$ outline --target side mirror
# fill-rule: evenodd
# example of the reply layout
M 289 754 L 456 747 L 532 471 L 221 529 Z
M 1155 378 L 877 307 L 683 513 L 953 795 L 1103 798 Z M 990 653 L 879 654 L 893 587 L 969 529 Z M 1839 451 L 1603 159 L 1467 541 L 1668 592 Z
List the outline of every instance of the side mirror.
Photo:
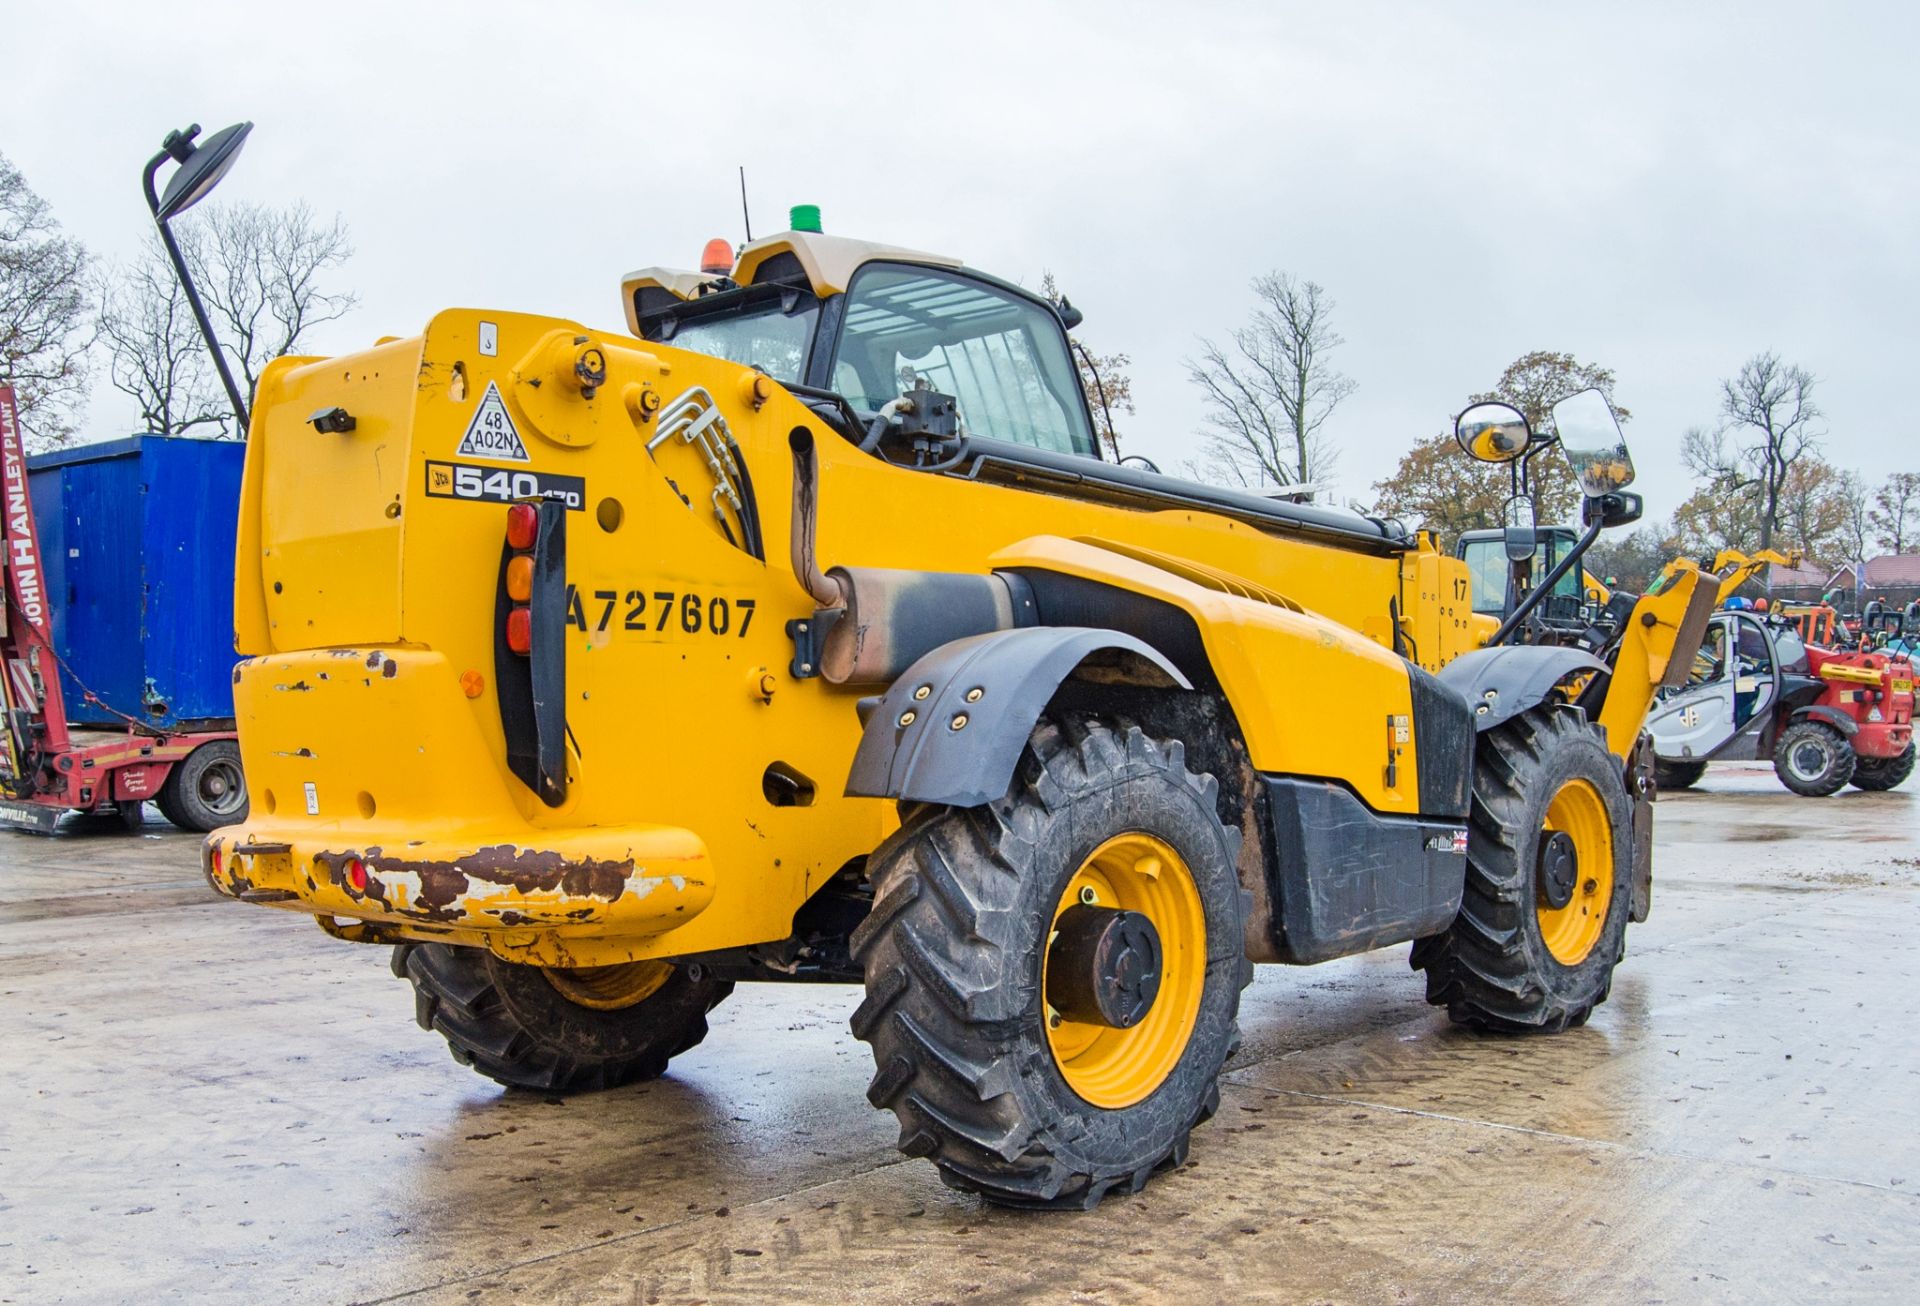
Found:
M 157 221 L 166 222 L 197 203 L 217 185 L 234 163 L 253 125 L 250 121 L 222 129 L 196 146 L 193 142 L 200 128 L 196 125 L 183 132 L 170 133 L 163 146 L 179 165 L 154 211 Z
M 1598 389 L 1588 388 L 1559 401 L 1553 407 L 1556 435 L 1585 496 L 1595 499 L 1619 491 L 1634 480 L 1634 468 L 1610 403 Z
M 1518 410 L 1504 403 L 1489 402 L 1472 405 L 1456 419 L 1455 437 L 1462 450 L 1477 460 L 1496 463 L 1512 461 L 1526 451 L 1531 441 L 1531 431 L 1525 416 Z
M 1510 561 L 1519 561 L 1532 557 L 1537 550 L 1536 511 L 1534 500 L 1528 495 L 1516 495 L 1508 500 L 1503 510 L 1503 542 L 1505 554 Z

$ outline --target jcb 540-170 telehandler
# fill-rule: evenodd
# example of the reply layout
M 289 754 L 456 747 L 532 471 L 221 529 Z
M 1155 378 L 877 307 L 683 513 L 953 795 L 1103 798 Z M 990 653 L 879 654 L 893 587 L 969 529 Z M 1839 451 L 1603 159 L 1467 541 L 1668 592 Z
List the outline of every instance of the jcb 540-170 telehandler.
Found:
M 1587 1020 L 1649 899 L 1651 831 L 1643 716 L 1677 646 L 1687 665 L 1691 586 L 1643 600 L 1605 648 L 1528 645 L 1472 614 L 1465 567 L 1393 523 L 1189 483 L 1102 460 L 1066 337 L 1079 314 L 947 258 L 796 229 L 726 251 L 699 273 L 649 269 L 624 279 L 625 332 L 500 311 L 447 310 L 416 335 L 343 357 L 280 359 L 259 381 L 241 507 L 235 700 L 254 813 L 205 842 L 206 873 L 221 894 L 309 914 L 340 938 L 383 945 L 457 1058 L 505 1084 L 559 1093 L 653 1077 L 706 1034 L 706 1014 L 742 980 L 864 983 L 852 1030 L 874 1050 L 870 1101 L 898 1114 L 902 1150 L 935 1163 L 950 1183 L 1014 1205 L 1087 1205 L 1184 1157 L 1191 1129 L 1212 1114 L 1252 962 L 1310 963 L 1411 940 L 1431 1001 L 1485 1030 L 1554 1032 Z M 1609 408 L 1591 392 L 1562 405 L 1558 437 L 1589 467 L 1588 536 L 1635 513 Z M 1475 410 L 1461 431 L 1474 453 L 1505 460 L 1542 447 L 1516 413 Z

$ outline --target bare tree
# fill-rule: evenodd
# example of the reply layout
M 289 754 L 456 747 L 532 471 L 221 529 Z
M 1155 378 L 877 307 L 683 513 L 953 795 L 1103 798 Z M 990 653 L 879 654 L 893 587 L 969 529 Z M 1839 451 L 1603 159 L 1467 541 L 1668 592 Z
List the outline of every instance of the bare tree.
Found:
M 1722 381 L 1721 424 L 1712 441 L 1690 441 L 1685 453 L 1691 466 L 1709 480 L 1709 487 L 1726 494 L 1752 493 L 1757 503 L 1758 548 L 1771 548 L 1781 517 L 1781 497 L 1795 462 L 1816 448 L 1821 432 L 1815 428 L 1822 414 L 1811 398 L 1818 379 L 1798 366 L 1785 364 L 1771 351 L 1749 358 L 1735 377 Z
M 1865 557 L 1872 531 L 1871 495 L 1864 478 L 1857 472 L 1850 469 L 1841 472 L 1838 490 L 1842 508 L 1842 521 L 1839 537 L 1847 560 L 1861 560 Z
M 222 425 L 232 418 L 227 401 L 214 375 L 189 305 L 157 236 L 150 233 L 140 258 L 129 266 L 112 265 L 99 280 L 99 332 L 107 350 L 109 378 L 114 386 L 137 402 L 144 431 L 162 435 L 180 435 L 208 425 Z
M 303 201 L 282 209 L 250 204 L 210 207 L 200 222 L 179 231 L 177 237 L 220 339 L 249 395 L 268 361 L 290 353 L 308 330 L 345 315 L 358 301 L 352 294 L 327 292 L 319 283 L 324 274 L 344 263 L 353 252 L 345 225 L 339 217 L 322 226 Z
M 1209 471 L 1244 485 L 1294 485 L 1323 479 L 1334 469 L 1335 455 L 1320 438 L 1321 427 L 1341 401 L 1353 392 L 1356 382 L 1332 368 L 1326 357 L 1344 341 L 1331 327 L 1335 304 L 1319 284 L 1274 271 L 1251 282 L 1259 304 L 1249 323 L 1233 332 L 1225 346 L 1203 339 L 1201 357 L 1187 361 L 1190 380 L 1202 391 L 1206 412 L 1203 440 Z
M 1900 554 L 1913 547 L 1920 532 L 1920 473 L 1907 472 L 1891 475 L 1876 493 L 1869 519 L 1876 533 L 1875 543 L 1888 553 Z
M 92 341 L 88 287 L 89 256 L 81 243 L 63 235 L 49 208 L 5 157 L 0 155 L 0 382 L 14 387 L 23 431 L 35 445 L 59 445 L 72 438 L 72 414 L 83 398 Z
M 257 205 L 211 206 L 174 230 L 215 330 L 245 393 L 251 394 L 267 362 L 294 351 L 311 328 L 340 317 L 357 302 L 353 295 L 325 290 L 321 278 L 351 255 L 347 232 L 339 218 L 321 226 L 304 203 L 279 210 Z M 227 427 L 232 419 L 185 300 L 157 239 L 151 239 L 138 262 L 112 271 L 100 285 L 101 332 L 108 345 L 112 383 L 137 401 L 150 431 L 172 435 L 213 424 Z

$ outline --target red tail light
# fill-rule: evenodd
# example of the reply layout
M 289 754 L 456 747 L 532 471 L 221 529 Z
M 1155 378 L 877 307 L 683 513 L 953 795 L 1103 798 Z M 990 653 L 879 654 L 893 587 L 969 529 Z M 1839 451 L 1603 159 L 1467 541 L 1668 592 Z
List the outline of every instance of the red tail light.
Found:
M 531 651 L 531 612 L 526 606 L 514 607 L 508 614 L 505 631 L 507 645 L 512 652 L 524 656 Z
M 367 869 L 363 861 L 356 857 L 349 857 L 345 863 L 345 878 L 350 888 L 356 892 L 363 892 L 367 889 L 369 881 Z
M 527 503 L 516 503 L 509 507 L 507 523 L 507 540 L 509 547 L 515 550 L 530 550 L 536 541 L 538 520 L 535 506 Z

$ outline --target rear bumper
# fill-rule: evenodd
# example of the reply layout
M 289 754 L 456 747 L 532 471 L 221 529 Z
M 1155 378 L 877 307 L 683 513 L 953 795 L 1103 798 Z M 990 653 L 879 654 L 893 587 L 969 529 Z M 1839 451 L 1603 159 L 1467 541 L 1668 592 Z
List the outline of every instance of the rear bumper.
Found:
M 1888 759 L 1900 756 L 1912 745 L 1912 726 L 1905 724 L 1864 723 L 1850 741 L 1856 755 L 1867 758 Z
M 529 931 L 564 937 L 645 936 L 682 924 L 708 905 L 714 892 L 706 848 L 694 833 L 670 826 L 599 827 L 574 831 L 534 828 L 422 840 L 361 829 L 326 836 L 250 823 L 217 831 L 206 840 L 202 863 L 213 889 L 230 898 L 333 918 L 401 927 L 426 927 L 407 932 L 467 936 Z
M 596 824 L 576 817 L 573 805 L 548 810 L 507 774 L 494 701 L 467 695 L 446 655 L 428 648 L 315 649 L 246 660 L 236 669 L 234 693 L 243 761 L 254 801 L 248 821 L 213 832 L 204 845 L 203 866 L 215 891 L 246 902 L 307 913 L 368 942 L 422 937 L 485 946 L 504 956 L 559 965 L 590 955 L 595 965 L 687 923 L 711 903 L 715 882 L 706 841 L 687 827 L 647 823 Z

